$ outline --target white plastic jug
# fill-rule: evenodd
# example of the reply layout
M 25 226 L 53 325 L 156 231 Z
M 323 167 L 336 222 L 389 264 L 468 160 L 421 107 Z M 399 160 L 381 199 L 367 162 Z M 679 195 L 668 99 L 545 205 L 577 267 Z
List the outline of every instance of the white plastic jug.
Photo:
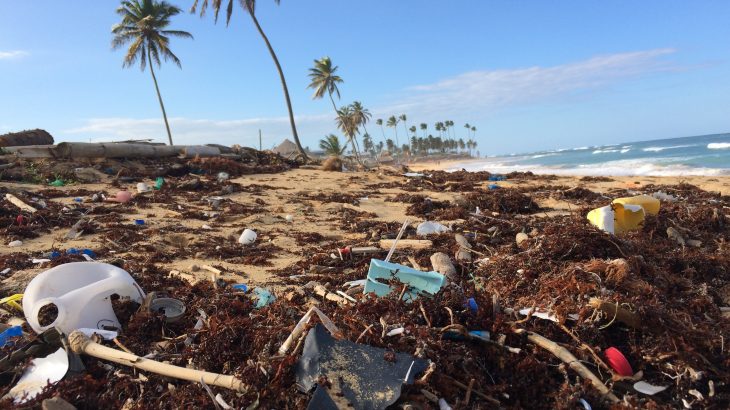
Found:
M 239 238 L 238 242 L 243 245 L 247 245 L 251 244 L 256 240 L 257 236 L 256 232 L 250 229 L 245 229 L 242 234 Z
M 130 275 L 122 269 L 112 265 L 94 262 L 75 262 L 57 266 L 38 275 L 27 286 L 23 298 L 23 308 L 27 322 L 35 332 L 40 333 L 52 327 L 56 327 L 66 334 L 78 328 L 106 329 L 122 327 L 112 309 L 111 296 L 115 294 L 122 298 L 128 298 L 139 303 L 143 301 L 145 295 L 143 291 Z M 52 303 L 57 307 L 58 313 L 54 322 L 42 327 L 39 322 L 39 313 L 41 308 Z

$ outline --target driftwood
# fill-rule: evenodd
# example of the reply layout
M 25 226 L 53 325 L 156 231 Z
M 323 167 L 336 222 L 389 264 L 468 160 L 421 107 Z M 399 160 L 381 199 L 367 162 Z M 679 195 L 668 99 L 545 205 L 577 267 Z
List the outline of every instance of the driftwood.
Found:
M 148 359 L 132 354 L 107 347 L 94 342 L 82 332 L 75 331 L 70 334 L 68 339 L 71 349 L 78 354 L 83 354 L 136 368 L 140 370 L 152 372 L 163 376 L 176 378 L 198 383 L 202 379 L 205 383 L 241 392 L 246 391 L 246 387 L 241 380 L 233 376 L 225 375 L 180 367 Z
M 160 144 L 140 143 L 96 143 L 64 142 L 55 146 L 51 145 L 39 145 L 20 147 L 11 147 L 6 150 L 19 157 L 30 158 L 70 158 L 74 159 L 85 158 L 159 158 L 181 156 L 189 158 L 198 156 L 203 157 L 221 156 L 220 148 L 202 145 L 188 146 L 172 146 Z
M 402 239 L 397 242 L 397 248 L 414 249 L 429 249 L 433 247 L 432 241 L 428 240 L 418 240 Z M 380 240 L 379 244 L 382 249 L 390 249 L 393 244 L 395 240 L 385 239 L 384 240 Z
M 27 204 L 18 198 L 11 194 L 6 194 L 5 197 L 8 201 L 22 210 L 30 213 L 34 213 L 38 210 L 37 209 Z
M 34 129 L 36 130 L 20 131 L 22 132 L 11 133 L 0 135 L 0 147 L 22 146 L 37 145 L 49 145 L 54 143 L 54 139 L 47 131 L 40 129 Z
M 515 332 L 519 334 L 526 334 L 529 341 L 546 350 L 562 361 L 582 377 L 590 381 L 593 386 L 605 397 L 614 404 L 620 401 L 602 381 L 587 368 L 571 353 L 566 349 L 551 340 L 544 337 L 538 334 L 520 329 Z
M 453 264 L 448 255 L 439 251 L 438 253 L 433 254 L 430 258 L 431 263 L 434 271 L 440 273 L 448 278 L 452 282 L 456 282 L 456 269 Z
M 328 300 L 343 304 L 348 304 L 349 302 L 347 299 L 341 296 L 334 293 L 329 292 L 324 286 L 318 284 L 314 288 L 314 292 L 318 295 Z
M 634 329 L 642 329 L 642 321 L 638 315 L 616 304 L 603 301 L 598 298 L 591 298 L 589 302 L 590 306 L 603 312 L 610 317 Z

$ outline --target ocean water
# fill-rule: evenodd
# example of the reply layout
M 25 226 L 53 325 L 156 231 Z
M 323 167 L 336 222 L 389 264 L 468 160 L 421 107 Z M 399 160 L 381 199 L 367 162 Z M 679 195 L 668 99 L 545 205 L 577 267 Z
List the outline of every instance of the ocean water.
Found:
M 491 157 L 455 165 L 449 170 L 465 169 L 472 171 L 484 170 L 495 173 L 507 173 L 515 171 L 531 171 L 538 174 L 577 175 L 595 176 L 600 175 L 625 176 L 707 176 L 730 175 L 730 133 L 710 135 L 646 141 L 599 146 L 587 146 Z

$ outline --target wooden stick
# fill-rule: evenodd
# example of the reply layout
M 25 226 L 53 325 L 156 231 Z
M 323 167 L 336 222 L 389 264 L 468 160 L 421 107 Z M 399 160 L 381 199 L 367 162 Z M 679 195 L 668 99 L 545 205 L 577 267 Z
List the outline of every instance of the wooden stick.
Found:
M 591 298 L 589 302 L 590 306 L 601 311 L 632 328 L 637 329 L 642 329 L 642 321 L 638 315 L 623 308 L 617 304 L 606 302 L 598 298 Z
M 201 268 L 209 271 L 217 275 L 221 275 L 223 272 L 223 271 L 208 265 L 201 265 Z
M 343 304 L 345 305 L 351 303 L 347 299 L 341 296 L 334 293 L 329 292 L 324 286 L 318 284 L 314 288 L 315 293 L 320 296 L 328 300 Z
M 403 239 L 402 239 L 397 242 L 398 248 L 403 249 L 429 249 L 433 247 L 433 242 L 430 240 Z M 391 249 L 396 240 L 384 239 L 379 241 L 379 246 L 383 249 Z
M 9 193 L 5 195 L 5 197 L 8 201 L 22 210 L 30 213 L 34 213 L 37 212 L 37 209 L 27 204 L 15 196 Z
M 240 379 L 236 377 L 180 367 L 147 359 L 139 356 L 114 349 L 98 344 L 90 340 L 86 335 L 79 331 L 75 331 L 70 334 L 68 339 L 72 350 L 78 354 L 82 353 L 90 356 L 133 367 L 143 371 L 147 371 L 165 376 L 190 381 L 198 383 L 202 378 L 207 384 L 217 386 L 241 392 L 246 391 L 247 388 Z
M 571 353 L 566 349 L 551 340 L 533 332 L 529 332 L 523 329 L 519 329 L 515 333 L 522 334 L 526 333 L 529 341 L 546 350 L 551 353 L 565 363 L 572 369 L 582 377 L 590 381 L 593 386 L 602 394 L 613 403 L 617 403 L 620 401 L 603 382 L 588 369 Z
M 469 382 L 468 387 L 466 392 L 464 402 L 465 400 L 465 406 L 468 406 L 470 401 L 471 396 L 474 383 L 475 383 L 475 379 L 473 378 L 471 378 Z
M 500 405 L 500 402 L 496 399 L 483 393 L 475 389 L 471 391 L 478 396 L 498 406 Z M 449 376 L 443 375 L 443 376 L 451 381 L 455 385 L 460 388 L 464 390 L 468 390 L 468 386 Z

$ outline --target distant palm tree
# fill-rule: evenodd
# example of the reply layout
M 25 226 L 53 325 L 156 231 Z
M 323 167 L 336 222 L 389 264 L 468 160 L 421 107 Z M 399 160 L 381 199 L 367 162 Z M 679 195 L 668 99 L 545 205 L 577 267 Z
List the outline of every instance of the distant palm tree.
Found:
M 475 138 L 475 136 L 477 129 L 474 125 L 473 127 L 472 125 L 471 130 L 473 133 L 472 139 L 473 138 Z
M 416 152 L 418 151 L 418 140 L 417 136 L 413 135 L 415 136 L 411 137 L 410 143 L 411 145 L 411 151 L 415 153 Z M 411 127 L 414 128 L 416 127 Z
M 467 138 L 470 139 L 471 137 L 470 131 L 471 127 L 467 122 L 464 126 L 467 130 Z
M 347 136 L 352 146 L 353 152 L 357 161 L 362 165 L 362 164 L 356 144 L 357 125 L 355 117 L 350 106 L 344 106 L 339 109 L 337 113 L 336 122 L 339 129 Z
M 441 122 L 436 122 L 434 126 L 435 130 L 439 132 L 439 136 L 442 136 L 442 132 L 444 128 L 444 124 Z
M 386 138 L 384 131 L 383 124 L 383 120 L 381 119 L 376 119 L 375 123 L 380 126 L 383 137 L 383 140 L 387 139 Z
M 373 155 L 375 154 L 374 149 L 374 145 L 373 141 L 371 137 L 367 132 L 363 136 L 363 149 L 367 152 Z
M 350 106 L 354 116 L 354 118 L 358 126 L 362 126 L 365 134 L 368 134 L 366 127 L 367 122 L 369 122 L 372 117 L 372 115 L 369 110 L 363 107 L 362 103 L 358 101 L 354 101 Z
M 426 136 L 426 133 L 428 126 L 426 123 L 421 123 L 420 126 L 420 128 L 423 132 L 423 138 L 427 137 Z
M 392 154 L 394 154 L 395 148 L 396 145 L 394 143 L 392 139 L 387 139 L 386 142 L 386 146 L 388 151 Z
M 458 146 L 460 151 L 463 151 L 465 149 L 466 145 L 463 139 L 459 139 L 458 142 Z
M 416 136 L 417 127 L 414 125 L 415 126 L 411 126 L 408 130 Z
M 346 147 L 341 144 L 339 138 L 333 134 L 329 134 L 319 141 L 319 147 L 328 155 L 338 157 L 343 153 Z
M 337 85 L 343 82 L 342 78 L 336 74 L 338 67 L 333 65 L 329 57 L 323 57 L 318 60 L 314 60 L 314 67 L 309 69 L 310 84 L 307 87 L 315 90 L 313 97 L 313 99 L 321 99 L 326 92 L 329 96 L 335 112 L 339 111 L 333 98 L 333 94 L 337 94 L 338 100 L 340 97 L 340 93 Z
M 113 26 L 112 30 L 113 36 L 112 45 L 113 49 L 117 49 L 131 42 L 124 59 L 123 66 L 129 67 L 139 60 L 141 70 L 144 70 L 148 63 L 163 116 L 170 145 L 173 145 L 171 133 L 164 105 L 154 71 L 154 64 L 161 66 L 160 55 L 165 61 L 171 60 L 179 67 L 181 67 L 180 59 L 169 49 L 170 37 L 193 38 L 189 32 L 174 30 L 166 30 L 170 22 L 171 17 L 180 13 L 181 9 L 164 1 L 148 0 L 124 0 L 116 11 L 122 18 L 121 22 Z
M 402 123 L 404 127 L 405 131 L 405 135 L 407 139 L 408 134 L 407 117 L 405 114 L 401 114 L 399 117 L 399 119 Z
M 386 126 L 391 127 L 394 129 L 395 133 L 395 144 L 396 148 L 399 144 L 398 142 L 397 129 L 397 125 L 400 120 L 394 116 L 390 116 L 386 124 Z
M 292 134 L 299 152 L 306 161 L 308 158 L 306 152 L 302 146 L 299 139 L 294 117 L 293 110 L 284 74 L 276 54 L 268 38 L 264 32 L 255 14 L 256 0 L 238 0 L 239 4 L 250 16 L 257 30 L 264 41 L 277 69 L 282 87 L 287 107 Z M 218 16 L 223 2 L 223 0 L 203 0 L 201 5 L 200 16 L 203 17 L 209 4 L 214 12 L 214 19 L 217 23 Z M 233 10 L 234 0 L 228 0 L 226 11 L 226 24 L 229 24 Z M 199 0 L 195 0 L 191 8 L 191 13 L 195 13 Z M 278 5 L 281 0 L 273 0 Z

